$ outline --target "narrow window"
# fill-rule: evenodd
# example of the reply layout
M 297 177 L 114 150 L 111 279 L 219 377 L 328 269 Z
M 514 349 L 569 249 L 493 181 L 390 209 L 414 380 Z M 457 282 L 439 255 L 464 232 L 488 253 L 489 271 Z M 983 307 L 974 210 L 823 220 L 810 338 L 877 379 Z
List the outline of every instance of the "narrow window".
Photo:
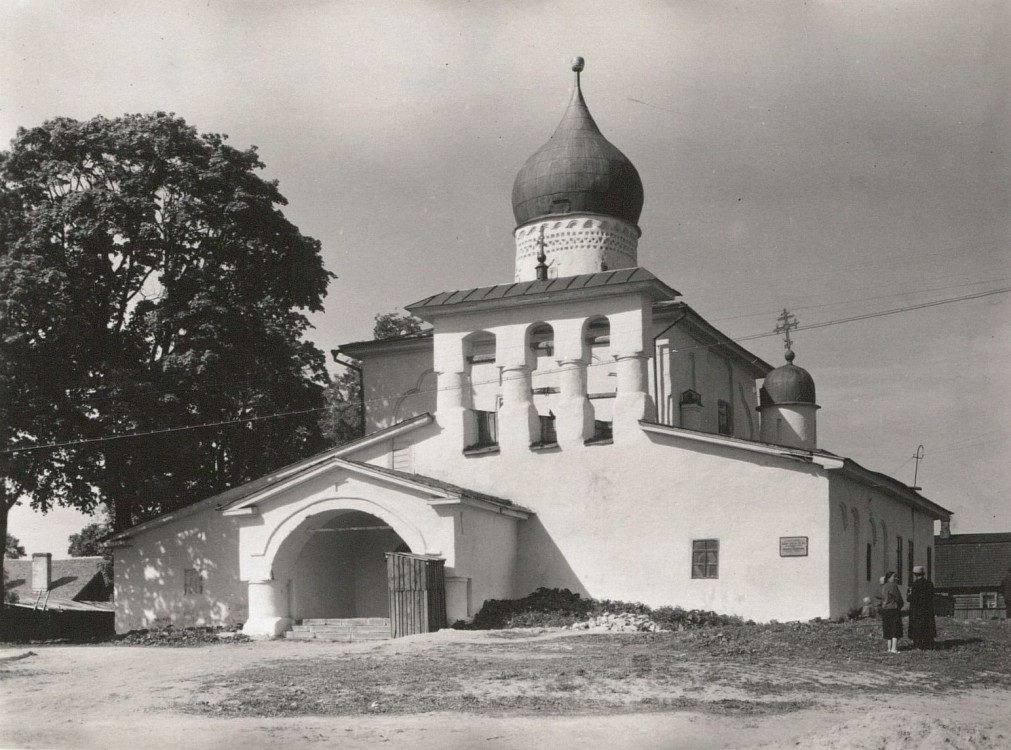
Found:
M 476 447 L 488 447 L 497 445 L 497 427 L 496 412 L 488 411 L 474 410 L 477 424 L 477 435 L 478 441 Z
M 184 594 L 199 594 L 203 593 L 203 580 L 199 571 L 191 568 L 186 568 L 184 571 Z
M 901 585 L 903 578 L 903 538 L 900 536 L 896 536 L 896 567 L 897 583 Z
M 932 580 L 932 547 L 928 546 L 926 549 L 926 575 L 928 580 Z
M 703 540 L 693 540 L 692 561 L 692 579 L 717 579 L 718 577 L 719 539 L 705 539 Z
M 911 538 L 908 543 L 908 565 L 907 567 L 909 584 L 913 579 L 913 569 L 915 564 L 914 551 L 914 543 Z
M 723 400 L 718 400 L 718 433 L 724 435 L 731 436 L 733 432 L 733 421 L 731 404 Z
M 540 424 L 540 445 L 549 445 L 557 443 L 557 438 L 555 426 L 555 418 L 553 414 L 539 416 Z
M 866 581 L 870 582 L 872 579 L 872 561 L 873 547 L 871 543 L 866 543 L 866 560 L 865 564 L 866 572 Z

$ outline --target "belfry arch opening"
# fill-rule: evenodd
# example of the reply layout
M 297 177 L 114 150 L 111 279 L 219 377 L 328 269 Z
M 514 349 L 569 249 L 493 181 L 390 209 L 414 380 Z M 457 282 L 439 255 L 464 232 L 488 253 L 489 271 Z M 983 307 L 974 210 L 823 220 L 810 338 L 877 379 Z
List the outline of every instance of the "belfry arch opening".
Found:
M 366 512 L 357 510 L 332 510 L 322 518 L 314 516 L 309 524 L 293 533 L 282 543 L 274 562 L 273 579 L 284 582 L 288 617 L 296 621 L 318 618 L 389 617 L 389 596 L 385 554 L 389 552 L 411 552 L 409 545 L 385 520 Z

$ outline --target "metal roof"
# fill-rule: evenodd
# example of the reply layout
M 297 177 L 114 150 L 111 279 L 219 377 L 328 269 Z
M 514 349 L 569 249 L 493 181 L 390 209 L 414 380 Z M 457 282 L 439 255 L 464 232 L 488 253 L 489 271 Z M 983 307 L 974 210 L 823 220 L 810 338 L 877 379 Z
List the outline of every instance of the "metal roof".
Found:
M 513 186 L 512 201 L 514 216 L 519 226 L 541 217 L 577 213 L 593 213 L 616 217 L 636 225 L 644 203 L 644 192 L 640 176 L 631 161 L 602 135 L 585 104 L 578 82 L 568 106 L 552 137 L 528 159 L 518 173 Z
M 656 285 L 671 298 L 679 296 L 677 291 L 669 287 L 648 271 L 640 267 L 622 269 L 542 280 L 537 280 L 443 292 L 428 297 L 406 306 L 407 311 L 422 310 L 471 303 L 548 295 L 598 288 L 605 288 L 637 283 L 650 282 Z
M 447 482 L 422 475 L 391 469 L 374 464 L 346 459 L 350 463 L 355 464 L 367 469 L 425 486 L 438 491 L 465 499 L 478 500 L 505 507 L 528 511 L 527 509 L 517 505 L 506 499 L 489 495 Z

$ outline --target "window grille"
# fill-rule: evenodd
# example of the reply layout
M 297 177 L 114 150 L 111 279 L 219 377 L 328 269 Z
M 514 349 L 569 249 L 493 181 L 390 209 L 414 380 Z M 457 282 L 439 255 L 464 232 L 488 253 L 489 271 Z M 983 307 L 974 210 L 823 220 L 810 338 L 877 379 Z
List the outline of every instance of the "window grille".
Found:
M 692 557 L 692 579 L 718 579 L 719 539 L 705 539 L 703 540 L 693 540 Z

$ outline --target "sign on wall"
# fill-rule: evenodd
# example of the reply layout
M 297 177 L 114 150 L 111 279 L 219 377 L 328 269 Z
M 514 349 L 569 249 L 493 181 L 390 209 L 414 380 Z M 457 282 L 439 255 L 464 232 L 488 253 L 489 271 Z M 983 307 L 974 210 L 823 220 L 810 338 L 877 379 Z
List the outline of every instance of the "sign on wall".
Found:
M 792 537 L 779 537 L 780 557 L 795 557 L 808 555 L 808 536 L 794 536 Z

